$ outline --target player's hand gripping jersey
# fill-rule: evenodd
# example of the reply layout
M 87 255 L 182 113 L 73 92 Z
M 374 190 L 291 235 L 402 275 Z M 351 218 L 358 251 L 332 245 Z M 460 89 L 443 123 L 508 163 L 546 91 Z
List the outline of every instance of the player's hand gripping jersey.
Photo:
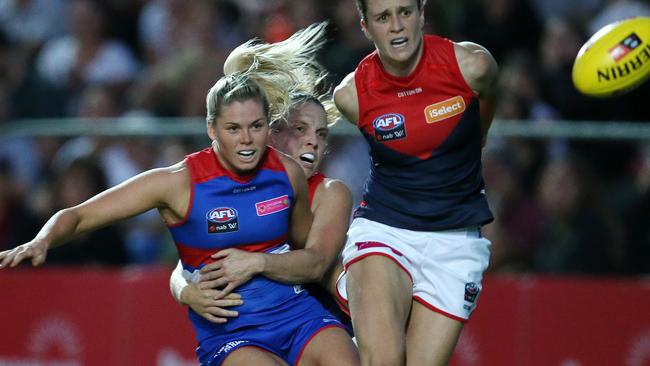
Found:
M 384 71 L 376 50 L 362 61 L 354 72 L 360 113 L 358 126 L 370 146 L 371 160 L 371 172 L 365 188 L 363 201 L 354 216 L 363 217 L 395 227 L 421 231 L 435 231 L 483 225 L 493 220 L 486 200 L 481 170 L 481 135 L 478 97 L 465 82 L 458 66 L 452 41 L 425 34 L 423 41 L 423 55 L 414 72 L 405 77 L 395 77 Z

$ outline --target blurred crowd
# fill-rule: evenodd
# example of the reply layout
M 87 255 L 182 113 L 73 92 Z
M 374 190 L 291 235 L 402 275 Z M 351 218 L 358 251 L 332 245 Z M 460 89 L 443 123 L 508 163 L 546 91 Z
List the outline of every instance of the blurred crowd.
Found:
M 0 5 L 0 124 L 32 118 L 84 117 L 88 123 L 107 123 L 105 118 L 127 116 L 204 117 L 206 92 L 222 73 L 223 60 L 233 48 L 254 36 L 273 43 L 312 23 L 329 19 L 330 41 L 319 57 L 329 71 L 331 84 L 339 82 L 373 47 L 361 33 L 354 0 L 0 0 Z M 497 220 L 484 228 L 484 234 L 493 241 L 490 271 L 623 275 L 649 274 L 650 266 L 650 142 L 507 138 L 493 137 L 484 150 L 484 173 L 488 197 Z M 650 122 L 650 81 L 626 95 L 605 99 L 592 99 L 579 94 L 571 83 L 571 67 L 580 46 L 597 30 L 608 23 L 635 15 L 650 16 L 650 2 L 638 0 L 428 0 L 426 6 L 426 32 L 438 34 L 456 41 L 470 40 L 489 48 L 500 66 L 497 119 L 510 119 L 533 124 L 569 120 Z M 142 171 L 180 161 L 185 154 L 209 144 L 207 137 L 198 141 L 185 138 L 38 137 L 0 138 L 0 251 L 28 241 L 56 210 L 76 204 Z M 175 262 L 176 256 L 169 235 L 155 212 L 149 212 L 118 225 L 107 227 L 50 252 L 47 265 L 143 265 Z M 333 136 L 326 173 L 345 180 L 356 195 L 360 192 L 366 163 L 363 142 L 354 136 Z

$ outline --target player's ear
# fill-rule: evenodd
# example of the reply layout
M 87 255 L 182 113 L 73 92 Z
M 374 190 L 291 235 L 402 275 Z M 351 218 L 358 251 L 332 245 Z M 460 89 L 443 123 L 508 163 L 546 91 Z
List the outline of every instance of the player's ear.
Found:
M 217 123 L 216 119 L 210 119 L 206 121 L 207 133 L 210 139 L 214 141 L 217 137 L 216 128 L 216 123 Z
M 424 6 L 426 2 L 426 0 L 422 2 L 422 3 L 419 10 L 419 21 L 420 29 L 422 30 L 424 27 L 425 23 Z
M 363 19 L 361 19 L 360 22 L 361 29 L 365 36 L 368 40 L 373 41 L 368 31 L 367 26 L 367 22 Z

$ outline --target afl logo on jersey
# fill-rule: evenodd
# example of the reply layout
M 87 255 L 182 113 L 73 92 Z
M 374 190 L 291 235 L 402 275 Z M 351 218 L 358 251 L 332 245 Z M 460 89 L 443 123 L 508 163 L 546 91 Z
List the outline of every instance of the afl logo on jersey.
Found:
M 388 114 L 385 114 L 378 117 L 373 121 L 373 125 L 376 141 L 389 141 L 406 137 L 405 120 L 403 115 L 396 113 L 392 113 Z
M 238 214 L 236 210 L 232 208 L 226 207 L 221 207 L 210 210 L 206 215 L 208 228 L 208 234 L 230 232 L 234 231 L 238 231 L 239 227 L 238 222 Z

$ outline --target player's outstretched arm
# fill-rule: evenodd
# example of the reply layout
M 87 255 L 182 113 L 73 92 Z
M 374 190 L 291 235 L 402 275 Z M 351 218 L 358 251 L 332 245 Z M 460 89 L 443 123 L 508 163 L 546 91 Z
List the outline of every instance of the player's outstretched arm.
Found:
M 172 189 L 179 179 L 183 180 L 183 172 L 178 169 L 183 165 L 178 163 L 178 166 L 151 170 L 134 177 L 119 185 L 103 192 L 76 206 L 61 210 L 51 217 L 39 232 L 34 239 L 11 250 L 0 252 L 0 268 L 14 267 L 25 260 L 31 260 L 32 265 L 37 266 L 45 262 L 48 249 L 63 244 L 78 235 L 103 227 L 122 219 L 137 215 L 153 208 L 166 209 L 168 205 L 167 198 Z

